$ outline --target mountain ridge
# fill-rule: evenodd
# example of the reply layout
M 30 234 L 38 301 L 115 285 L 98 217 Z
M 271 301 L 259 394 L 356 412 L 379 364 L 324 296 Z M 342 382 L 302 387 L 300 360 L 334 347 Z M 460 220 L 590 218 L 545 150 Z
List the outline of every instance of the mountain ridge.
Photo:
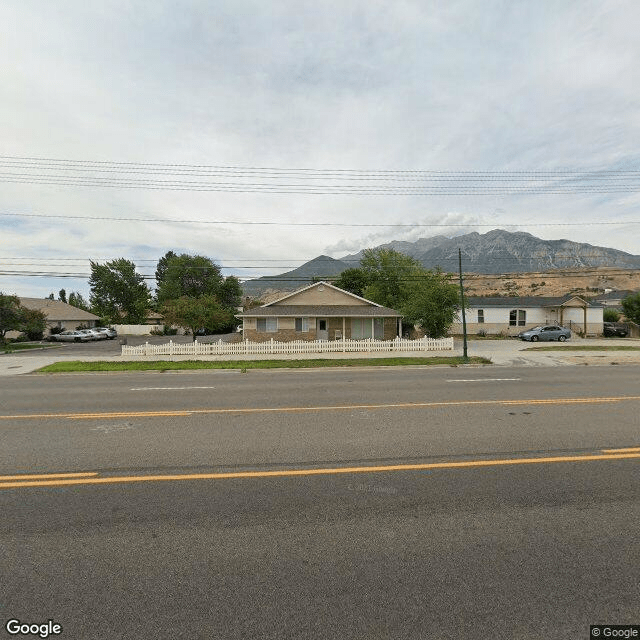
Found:
M 443 236 L 435 236 L 414 241 L 393 241 L 372 247 L 393 249 L 418 260 L 425 268 L 432 269 L 439 267 L 446 272 L 458 272 L 458 248 L 461 252 L 464 273 L 497 274 L 542 272 L 574 268 L 616 267 L 630 269 L 640 269 L 640 255 L 634 255 L 620 250 L 562 239 L 556 240 L 544 240 L 525 232 L 511 232 L 501 229 L 495 229 L 482 234 L 474 232 L 450 238 Z M 242 283 L 246 295 L 258 295 L 268 289 L 292 290 L 310 283 L 315 279 L 335 277 L 348 268 L 357 267 L 363 254 L 363 250 L 337 259 L 322 254 L 291 271 L 273 276 L 267 276 Z

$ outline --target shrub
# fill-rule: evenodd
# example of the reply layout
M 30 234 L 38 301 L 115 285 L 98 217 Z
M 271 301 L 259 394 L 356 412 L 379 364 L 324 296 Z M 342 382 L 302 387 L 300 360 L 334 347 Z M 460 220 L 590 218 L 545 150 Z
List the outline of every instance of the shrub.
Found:
M 477 331 L 477 336 L 482 337 L 486 337 L 486 331 L 482 329 L 481 329 Z
M 620 318 L 620 313 L 614 309 L 605 309 L 603 313 L 603 320 L 606 322 L 617 322 Z

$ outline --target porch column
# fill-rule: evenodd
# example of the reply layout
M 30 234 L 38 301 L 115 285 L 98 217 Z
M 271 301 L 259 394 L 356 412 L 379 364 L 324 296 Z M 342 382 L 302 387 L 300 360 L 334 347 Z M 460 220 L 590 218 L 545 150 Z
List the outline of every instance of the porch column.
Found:
M 375 331 L 374 326 L 375 328 L 374 320 L 375 320 L 372 316 L 371 320 L 371 324 L 372 334 L 371 338 L 374 339 L 375 339 Z
M 587 308 L 586 304 L 583 308 L 583 317 L 584 333 L 585 338 L 587 334 Z
M 403 319 L 399 318 L 399 328 L 398 337 L 401 338 L 402 338 L 403 333 L 402 328 L 402 320 Z
M 346 321 L 344 316 L 343 315 L 342 322 L 342 339 L 344 340 L 346 337 L 345 329 L 346 325 Z

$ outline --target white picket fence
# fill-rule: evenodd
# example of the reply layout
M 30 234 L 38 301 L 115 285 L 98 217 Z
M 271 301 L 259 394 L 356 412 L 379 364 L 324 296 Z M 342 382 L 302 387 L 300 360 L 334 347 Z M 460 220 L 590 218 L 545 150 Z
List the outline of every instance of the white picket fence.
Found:
M 235 355 L 301 354 L 310 353 L 393 352 L 453 351 L 453 338 L 432 339 L 426 338 L 414 340 L 397 338 L 389 341 L 370 339 L 357 340 L 345 339 L 330 341 L 305 341 L 301 340 L 286 342 L 271 341 L 259 342 L 244 341 L 237 343 L 226 343 L 221 341 L 210 343 L 199 343 L 197 340 L 191 343 L 174 343 L 170 339 L 169 343 L 157 345 L 147 343 L 137 346 L 122 345 L 122 356 Z

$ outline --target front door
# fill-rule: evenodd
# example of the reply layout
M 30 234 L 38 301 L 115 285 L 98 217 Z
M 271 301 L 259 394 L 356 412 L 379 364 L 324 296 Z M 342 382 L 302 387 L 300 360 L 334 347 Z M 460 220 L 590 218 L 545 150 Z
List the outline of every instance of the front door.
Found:
M 328 340 L 328 334 L 327 319 L 317 319 L 317 333 L 316 338 L 319 340 Z

